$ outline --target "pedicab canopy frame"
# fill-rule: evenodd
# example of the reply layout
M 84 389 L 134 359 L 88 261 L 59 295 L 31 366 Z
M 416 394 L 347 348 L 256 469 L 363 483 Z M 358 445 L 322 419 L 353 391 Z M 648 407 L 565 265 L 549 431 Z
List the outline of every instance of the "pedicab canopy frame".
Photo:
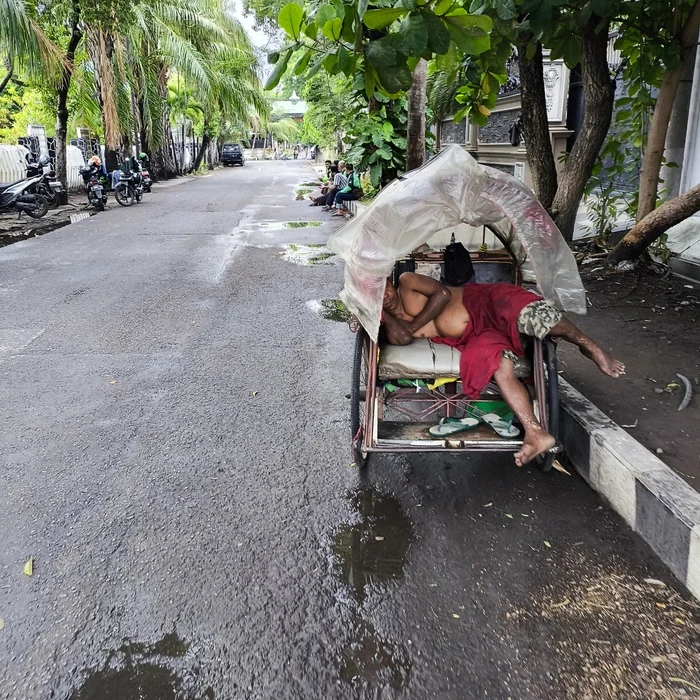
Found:
M 383 189 L 372 204 L 329 239 L 328 247 L 345 261 L 345 286 L 340 296 L 350 312 L 356 315 L 371 338 L 377 342 L 386 279 L 392 273 L 395 263 L 431 239 L 433 235 L 464 223 L 473 226 L 486 226 L 518 260 L 527 260 L 534 274 L 534 281 L 540 293 L 564 311 L 582 314 L 586 313 L 586 297 L 574 256 L 557 227 L 532 192 L 514 177 L 493 168 L 481 165 L 460 146 L 450 145 L 420 168 L 401 177 Z

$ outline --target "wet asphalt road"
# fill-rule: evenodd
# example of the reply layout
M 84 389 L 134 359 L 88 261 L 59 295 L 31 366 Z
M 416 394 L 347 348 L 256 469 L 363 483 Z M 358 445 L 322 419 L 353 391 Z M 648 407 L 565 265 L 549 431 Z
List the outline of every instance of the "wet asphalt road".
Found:
M 512 457 L 375 457 L 362 476 L 349 464 L 348 399 L 352 338 L 345 324 L 322 319 L 308 302 L 336 297 L 343 271 L 332 259 L 304 267 L 281 256 L 283 243 L 324 243 L 333 225 L 288 230 L 281 222 L 328 219 L 294 198 L 294 189 L 314 175 L 305 162 L 251 163 L 158 191 L 130 210 L 117 208 L 45 236 L 0 249 L 1 490 L 0 495 L 0 698 L 82 700 L 394 698 L 478 698 L 693 697 L 693 689 L 669 678 L 700 684 L 698 666 L 678 650 L 700 651 L 695 609 L 678 583 L 577 477 L 512 467 Z M 34 576 L 22 574 L 28 557 L 34 557 Z M 635 677 L 644 677 L 646 694 L 634 691 Z M 649 576 L 669 585 L 644 584 Z

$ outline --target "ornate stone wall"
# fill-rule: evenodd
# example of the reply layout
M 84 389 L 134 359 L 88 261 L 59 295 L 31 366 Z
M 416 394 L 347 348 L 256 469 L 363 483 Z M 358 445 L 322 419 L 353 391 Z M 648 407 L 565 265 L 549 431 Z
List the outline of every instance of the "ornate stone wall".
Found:
M 489 117 L 487 124 L 479 129 L 479 142 L 490 144 L 505 144 L 509 143 L 509 134 L 513 123 L 520 117 L 521 109 L 512 109 L 503 111 L 493 112 Z
M 466 144 L 466 121 L 464 120 L 458 124 L 456 124 L 450 119 L 442 122 L 441 127 L 441 142 L 446 145 L 449 144 Z

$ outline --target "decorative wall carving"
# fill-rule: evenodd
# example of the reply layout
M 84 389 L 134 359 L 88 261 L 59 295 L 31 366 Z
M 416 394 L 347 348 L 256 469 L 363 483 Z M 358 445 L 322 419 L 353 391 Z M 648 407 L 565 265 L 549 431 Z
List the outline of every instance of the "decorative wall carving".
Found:
M 521 116 L 521 109 L 516 109 L 500 111 L 491 113 L 485 126 L 479 128 L 479 142 L 487 144 L 505 144 L 510 143 L 510 130 L 513 124 Z

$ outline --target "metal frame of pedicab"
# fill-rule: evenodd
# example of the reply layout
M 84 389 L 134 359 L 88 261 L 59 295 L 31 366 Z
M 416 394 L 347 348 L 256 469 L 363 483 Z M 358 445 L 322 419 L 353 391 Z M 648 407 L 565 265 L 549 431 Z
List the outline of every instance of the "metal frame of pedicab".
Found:
M 461 392 L 461 380 L 432 389 L 427 387 L 399 389 L 391 393 L 385 391 L 383 381 L 379 377 L 380 344 L 370 339 L 366 331 L 360 326 L 356 333 L 351 390 L 351 433 L 353 457 L 358 466 L 364 467 L 370 454 L 376 452 L 408 453 L 415 452 L 516 452 L 522 445 L 522 439 L 500 438 L 485 424 L 473 430 L 445 437 L 420 436 L 404 439 L 382 439 L 379 433 L 380 421 L 385 408 L 390 408 L 410 419 L 404 425 L 416 422 L 412 419 L 436 416 L 457 416 L 475 401 L 503 400 L 494 383 L 489 384 L 478 399 L 470 399 Z M 535 403 L 535 410 L 542 426 L 558 440 L 559 436 L 559 389 L 555 340 L 547 336 L 543 341 L 535 338 L 529 339 L 531 371 L 531 395 Z M 491 252 L 471 254 L 476 271 L 485 262 L 510 265 L 513 283 L 522 285 L 521 262 L 508 245 L 508 241 L 495 228 L 485 225 L 505 246 L 506 255 Z M 536 461 L 543 471 L 549 470 L 559 449 L 558 445 Z M 396 283 L 398 265 L 400 261 L 396 261 L 394 276 Z M 421 254 L 412 254 L 407 258 L 415 260 Z

